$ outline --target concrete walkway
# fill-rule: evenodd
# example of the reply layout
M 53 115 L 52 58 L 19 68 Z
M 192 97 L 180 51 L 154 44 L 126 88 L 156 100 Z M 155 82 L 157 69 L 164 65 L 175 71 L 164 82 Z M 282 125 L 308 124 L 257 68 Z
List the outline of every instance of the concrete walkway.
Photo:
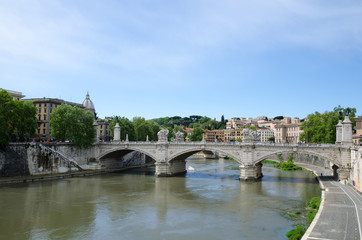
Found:
M 339 182 L 333 179 L 332 172 L 321 167 L 314 166 L 297 163 L 295 164 L 312 171 L 318 176 L 322 190 L 322 199 L 320 208 L 314 220 L 303 237 L 302 239 L 305 240 L 354 240 L 362 239 L 361 226 L 362 218 L 362 196 L 352 187 Z

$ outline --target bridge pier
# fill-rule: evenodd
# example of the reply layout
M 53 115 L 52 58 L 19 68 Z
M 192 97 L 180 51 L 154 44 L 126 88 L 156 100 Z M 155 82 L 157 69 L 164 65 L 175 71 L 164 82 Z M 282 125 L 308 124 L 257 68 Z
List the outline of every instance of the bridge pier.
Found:
M 247 180 L 245 181 L 251 180 L 255 180 L 259 179 L 263 176 L 262 171 L 262 163 L 260 162 L 255 165 L 240 165 L 240 175 L 239 180 Z
M 186 172 L 186 162 L 184 161 L 172 161 L 170 162 L 156 162 L 155 164 L 156 168 L 155 171 L 155 175 L 158 177 L 167 177 L 172 176 L 185 174 Z

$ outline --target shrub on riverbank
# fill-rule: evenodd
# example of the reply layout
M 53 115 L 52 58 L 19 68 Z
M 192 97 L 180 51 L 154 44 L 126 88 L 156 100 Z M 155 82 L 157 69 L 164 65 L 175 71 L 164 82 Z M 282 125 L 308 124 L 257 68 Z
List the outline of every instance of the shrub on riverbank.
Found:
M 303 236 L 306 230 L 303 225 L 302 223 L 298 223 L 294 226 L 297 228 L 290 230 L 292 231 L 290 231 L 285 235 L 287 236 L 289 240 L 300 240 Z
M 321 197 L 314 197 L 308 202 L 307 203 L 308 208 L 307 219 L 307 226 L 309 226 L 313 220 L 315 216 L 318 211 L 320 205 L 321 199 Z
M 290 153 L 288 157 L 288 161 L 275 164 L 274 167 L 278 168 L 282 170 L 291 171 L 298 170 L 302 170 L 302 168 L 298 166 L 294 165 L 293 159 L 294 159 L 293 153 Z M 278 158 L 279 160 L 279 155 Z
M 302 170 L 302 168 L 293 164 L 295 163 L 292 161 L 288 161 L 286 162 L 278 163 L 274 165 L 275 167 L 280 169 L 282 170 L 291 171 L 298 170 Z
M 298 223 L 294 225 L 296 227 L 295 228 L 289 231 L 286 235 L 287 236 L 289 240 L 300 240 L 303 236 L 306 230 L 309 226 L 313 220 L 315 216 L 318 211 L 320 205 L 321 199 L 321 197 L 313 197 L 311 200 L 306 203 L 308 212 L 307 211 L 306 220 L 306 225 L 307 227 L 305 228 L 302 223 Z

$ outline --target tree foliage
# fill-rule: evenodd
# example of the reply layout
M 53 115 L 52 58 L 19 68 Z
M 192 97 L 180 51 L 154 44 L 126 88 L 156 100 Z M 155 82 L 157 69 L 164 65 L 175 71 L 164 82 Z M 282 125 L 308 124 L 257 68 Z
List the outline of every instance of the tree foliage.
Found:
M 205 132 L 201 127 L 198 127 L 194 128 L 194 129 L 190 136 L 190 141 L 201 141 L 203 136 L 204 131 Z
M 32 137 L 35 133 L 37 126 L 36 114 L 37 110 L 32 103 L 15 100 L 9 95 L 7 91 L 3 90 L 0 93 L 0 146 L 6 146 L 10 141 L 14 140 L 23 141 L 27 138 Z
M 119 125 L 120 126 L 121 140 L 125 140 L 126 138 L 127 133 L 128 135 L 129 142 L 130 141 L 134 141 L 136 140 L 136 136 L 134 127 L 134 123 L 127 118 L 125 117 L 118 117 Z M 114 132 L 114 128 L 116 124 L 116 117 L 113 117 L 112 121 L 109 126 L 112 135 L 113 137 Z
M 81 148 L 85 147 L 86 148 L 91 146 L 95 139 L 96 135 L 96 131 L 93 125 L 94 121 L 94 116 L 92 112 L 86 111 L 80 108 L 65 104 L 60 105 L 60 106 L 53 110 L 50 120 L 50 123 L 52 128 L 51 135 L 59 140 L 63 141 L 68 140 L 72 141 L 76 147 Z
M 144 141 L 147 139 L 147 135 L 150 141 L 157 141 L 158 139 L 157 133 L 159 132 L 161 128 L 157 122 L 152 120 L 145 120 L 145 118 L 139 117 L 135 117 L 131 122 L 128 118 L 124 117 L 118 117 L 119 125 L 121 129 L 121 140 L 125 140 L 126 138 L 126 134 L 128 134 L 128 140 L 131 141 Z M 114 117 L 110 125 L 110 130 L 113 136 L 114 132 L 114 128 L 116 124 L 116 117 Z
M 339 120 L 339 112 L 343 112 L 343 120 L 345 116 L 347 111 L 348 110 L 339 106 L 335 107 L 333 111 L 322 113 L 316 112 L 308 115 L 307 119 L 302 123 L 301 129 L 304 132 L 300 134 L 300 141 L 306 142 L 319 143 L 335 143 L 336 139 L 336 126 Z M 350 108 L 351 111 L 349 115 L 349 119 L 355 124 L 354 116 L 356 112 L 356 108 Z

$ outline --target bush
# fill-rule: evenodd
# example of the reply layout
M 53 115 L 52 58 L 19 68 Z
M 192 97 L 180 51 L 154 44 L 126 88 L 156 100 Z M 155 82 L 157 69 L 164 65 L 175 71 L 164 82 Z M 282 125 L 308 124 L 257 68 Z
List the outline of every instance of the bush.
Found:
M 293 161 L 289 161 L 280 163 L 274 165 L 275 167 L 280 169 L 283 170 L 288 170 L 286 171 L 295 170 L 302 170 L 302 168 L 298 166 L 295 166 Z
M 320 205 L 321 199 L 321 197 L 313 197 L 308 203 L 307 201 L 307 206 L 309 210 L 307 214 L 307 218 L 306 222 L 308 227 L 312 222 L 314 218 L 318 211 Z
M 299 223 L 294 226 L 297 228 L 293 229 L 286 234 L 286 238 L 287 236 L 289 240 L 300 240 L 303 236 L 306 230 L 302 224 L 300 223 Z

